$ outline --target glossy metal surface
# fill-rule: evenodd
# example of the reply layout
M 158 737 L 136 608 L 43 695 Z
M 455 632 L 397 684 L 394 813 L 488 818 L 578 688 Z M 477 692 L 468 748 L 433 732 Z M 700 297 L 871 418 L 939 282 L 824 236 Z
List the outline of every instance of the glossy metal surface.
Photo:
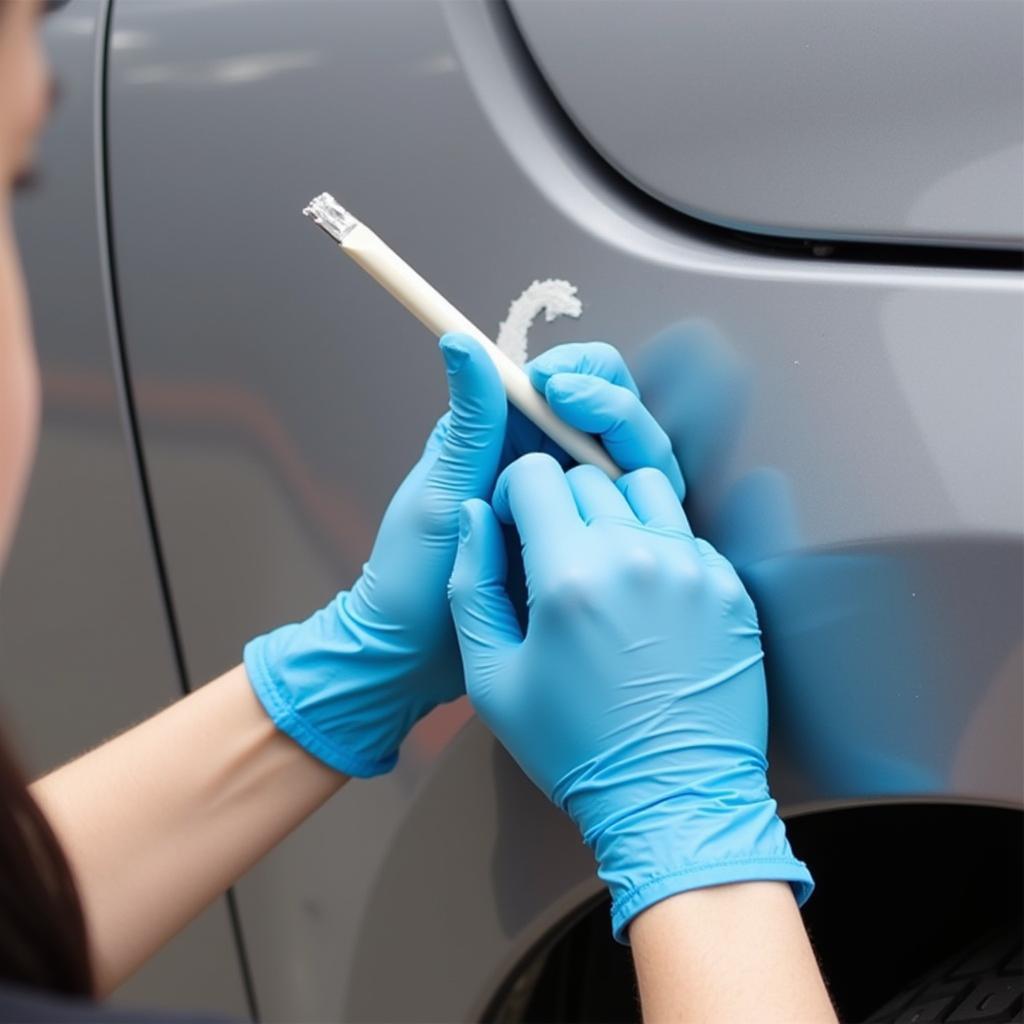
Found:
M 822 0 L 544 0 L 510 0 L 516 18 L 543 73 L 570 116 L 604 158 L 637 185 L 676 209 L 713 222 L 760 232 L 821 238 L 896 239 L 965 245 L 1022 245 L 1024 230 L 1024 8 L 1017 0 Z
M 988 801 L 1021 806 L 1020 721 L 1022 293 L 1020 277 L 1004 273 L 794 261 L 723 248 L 657 221 L 578 157 L 543 104 L 499 7 L 468 3 L 305 2 L 297 19 L 291 1 L 157 0 L 116 6 L 111 71 L 113 222 L 127 340 L 171 586 L 194 684 L 235 663 L 248 636 L 317 607 L 357 574 L 381 512 L 444 404 L 444 375 L 432 338 L 317 236 L 299 214 L 308 197 L 329 188 L 481 326 L 497 324 L 512 297 L 536 277 L 565 276 L 579 286 L 584 320 L 544 327 L 533 348 L 583 334 L 619 344 L 676 442 L 690 485 L 692 522 L 738 562 L 763 608 L 777 732 L 775 789 L 789 811 L 836 802 L 898 797 Z M 588 858 L 569 826 L 537 796 L 474 720 L 452 739 L 467 713 L 457 706 L 428 718 L 389 777 L 352 785 L 251 873 L 239 891 L 261 1006 L 268 1019 L 453 1020 L 478 1017 L 497 985 L 543 930 L 596 889 Z
M 63 91 L 41 150 L 41 184 L 16 201 L 16 224 L 31 295 L 44 392 L 44 421 L 34 478 L 0 596 L 0 674 L 5 720 L 34 772 L 50 769 L 158 710 L 181 693 L 155 573 L 150 538 L 142 511 L 134 453 L 125 428 L 109 314 L 103 239 L 98 219 L 96 88 L 97 35 L 105 6 L 92 0 L 77 0 L 46 23 L 46 43 Z M 217 902 L 114 996 L 120 1003 L 182 1009 L 206 1008 L 235 1016 L 247 1013 L 237 957 L 224 901 Z

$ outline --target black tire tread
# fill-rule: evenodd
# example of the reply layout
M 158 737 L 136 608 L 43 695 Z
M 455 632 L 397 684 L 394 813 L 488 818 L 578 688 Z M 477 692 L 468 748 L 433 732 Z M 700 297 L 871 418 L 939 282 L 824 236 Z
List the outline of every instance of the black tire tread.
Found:
M 985 936 L 945 962 L 877 1011 L 868 1020 L 874 1024 L 995 1024 L 1024 1021 L 1024 975 L 1022 971 L 1022 947 L 1020 926 L 1015 926 Z

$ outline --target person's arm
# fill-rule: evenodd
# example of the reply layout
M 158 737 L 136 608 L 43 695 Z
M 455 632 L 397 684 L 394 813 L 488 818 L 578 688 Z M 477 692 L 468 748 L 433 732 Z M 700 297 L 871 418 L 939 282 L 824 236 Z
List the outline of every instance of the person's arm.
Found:
M 592 466 L 563 470 L 543 454 L 522 457 L 500 475 L 491 504 L 470 500 L 463 505 L 460 546 L 449 588 L 470 699 L 478 713 L 537 785 L 576 822 L 610 891 L 612 935 L 634 947 L 647 1021 L 793 1021 L 834 1019 L 796 907 L 814 888 L 809 871 L 793 854 L 766 781 L 767 705 L 760 632 L 754 606 L 730 563 L 708 543 L 695 537 L 674 488 L 664 475 L 650 468 L 625 474 L 614 483 Z M 516 525 L 530 598 L 525 632 L 507 591 L 507 556 L 501 522 Z
M 780 882 L 750 882 L 692 890 L 664 899 L 638 915 L 629 930 L 644 1019 L 653 1022 L 686 1022 L 714 1024 L 799 1024 L 836 1020 L 790 886 Z
M 490 496 L 501 465 L 522 452 L 542 448 L 568 460 L 507 402 L 496 369 L 484 350 L 470 338 L 448 334 L 440 344 L 447 368 L 451 405 L 386 511 L 369 561 L 357 583 L 307 620 L 282 627 L 247 644 L 242 665 L 152 719 L 42 779 L 33 789 L 68 852 L 85 907 L 100 994 L 107 993 L 352 776 L 366 777 L 391 770 L 408 730 L 434 706 L 464 694 L 463 674 L 445 591 L 458 544 L 459 509 L 466 498 Z M 527 367 L 532 382 L 565 421 L 600 437 L 621 467 L 660 466 L 682 494 L 682 478 L 667 437 L 639 400 L 638 391 L 620 355 L 607 344 L 568 344 L 549 350 Z
M 278 731 L 254 695 L 241 665 L 145 722 L 40 779 L 32 788 L 71 862 L 85 910 L 98 995 L 105 996 L 348 780 Z

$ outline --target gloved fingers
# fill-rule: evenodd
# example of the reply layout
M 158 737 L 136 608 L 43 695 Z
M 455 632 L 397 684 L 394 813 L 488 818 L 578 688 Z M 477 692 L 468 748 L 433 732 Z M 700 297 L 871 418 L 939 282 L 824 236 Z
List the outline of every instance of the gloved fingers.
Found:
M 606 343 L 593 342 L 589 343 L 571 343 L 560 345 L 543 353 L 527 364 L 525 369 L 534 387 L 543 394 L 549 378 L 556 374 L 565 372 L 598 377 L 627 389 L 639 397 L 639 390 L 623 358 L 616 348 Z
M 451 411 L 449 410 L 442 415 L 435 425 L 428 437 L 423 450 L 422 456 L 436 456 L 437 451 L 439 450 L 448 432 L 451 419 Z
M 695 544 L 696 548 L 705 564 L 710 568 L 724 568 L 730 572 L 734 572 L 732 563 L 723 555 L 709 542 L 702 538 L 697 538 Z
M 479 343 L 466 335 L 446 334 L 441 338 L 440 347 L 446 363 L 450 398 L 450 410 L 435 430 L 438 439 L 435 464 L 431 474 L 444 482 L 456 496 L 477 497 L 486 492 L 497 471 L 503 445 L 507 418 L 507 404 L 503 386 L 492 362 Z
M 647 467 L 622 475 L 616 482 L 617 487 L 640 522 L 655 528 L 679 532 L 693 538 L 693 532 L 679 498 L 666 477 L 660 471 Z
M 539 453 L 529 453 L 511 463 L 499 476 L 491 503 L 499 520 L 516 525 L 522 546 L 527 579 L 542 571 L 556 559 L 573 532 L 582 528 L 582 522 L 563 470 L 551 456 Z
M 667 435 L 636 395 L 630 390 L 597 377 L 574 373 L 556 373 L 547 380 L 544 396 L 558 416 L 571 425 L 588 433 L 599 435 L 607 451 L 623 470 L 629 471 L 648 466 L 661 470 L 669 480 L 681 500 L 685 492 L 683 477 Z
M 469 679 L 478 677 L 479 659 L 500 656 L 501 652 L 520 643 L 523 638 L 513 606 L 506 591 L 507 559 L 501 527 L 490 506 L 478 499 L 471 499 L 461 505 L 459 544 L 448 588 L 453 619 L 464 662 L 475 670 L 466 672 Z
M 635 521 L 633 511 L 623 494 L 603 471 L 591 465 L 580 465 L 566 472 L 566 478 L 580 515 L 586 525 L 600 518 Z
M 712 584 L 716 593 L 724 600 L 735 607 L 742 605 L 748 608 L 756 627 L 756 610 L 743 582 L 731 562 L 708 542 L 699 538 L 696 541 L 696 548 L 704 564 L 708 577 Z
M 505 448 L 502 456 L 507 465 L 522 455 L 531 452 L 542 452 L 552 456 L 565 468 L 573 462 L 560 446 L 543 432 L 519 410 L 510 404 L 508 410 L 508 416 Z

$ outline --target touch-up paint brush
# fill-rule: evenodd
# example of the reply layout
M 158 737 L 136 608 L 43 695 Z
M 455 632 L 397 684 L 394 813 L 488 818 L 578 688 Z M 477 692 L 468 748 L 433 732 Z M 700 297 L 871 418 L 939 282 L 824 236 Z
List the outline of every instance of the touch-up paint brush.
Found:
M 498 370 L 509 401 L 577 462 L 596 465 L 614 480 L 623 473 L 595 438 L 567 424 L 556 415 L 522 370 L 484 334 L 373 232 L 344 208 L 327 192 L 313 198 L 303 211 L 337 243 L 339 247 L 368 273 L 437 337 L 450 332 L 469 335 L 480 343 Z

